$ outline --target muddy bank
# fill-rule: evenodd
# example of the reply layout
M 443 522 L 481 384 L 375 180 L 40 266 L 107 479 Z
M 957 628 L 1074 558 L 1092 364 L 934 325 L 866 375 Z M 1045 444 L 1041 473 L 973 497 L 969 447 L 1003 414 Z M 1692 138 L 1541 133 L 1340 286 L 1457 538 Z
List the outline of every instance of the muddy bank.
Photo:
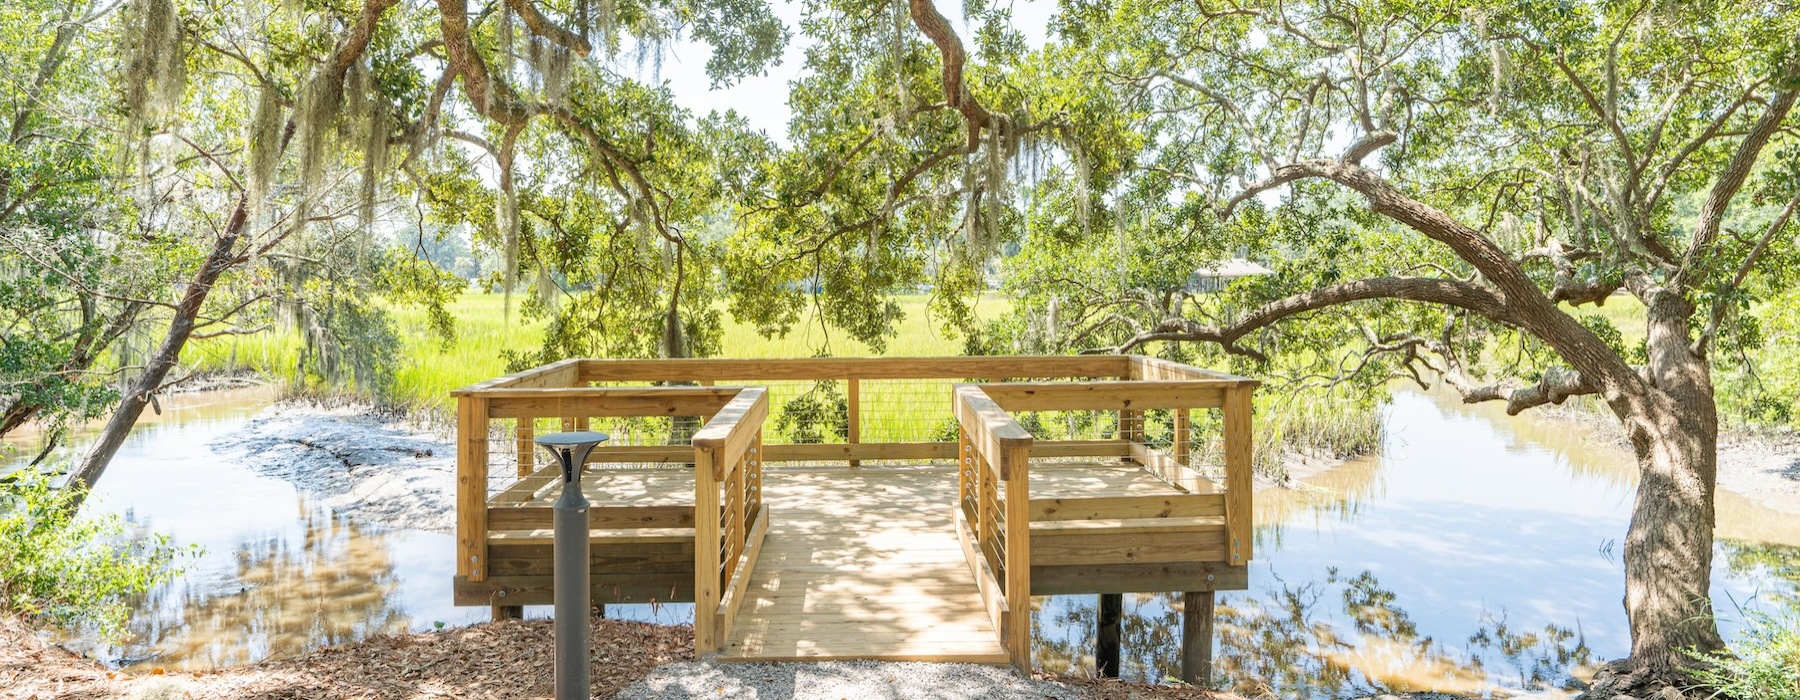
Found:
M 240 460 L 254 472 L 279 478 L 321 498 L 324 507 L 360 522 L 446 533 L 453 532 L 455 520 L 455 452 L 452 440 L 358 406 L 335 407 L 282 403 L 261 411 L 238 430 L 212 440 L 210 447 L 219 454 Z M 489 488 L 501 488 L 504 475 L 496 475 Z
M 1722 488 L 1751 497 L 1776 510 L 1800 516 L 1800 436 L 1792 433 L 1749 434 L 1733 433 L 1721 437 L 1719 449 L 1719 484 Z
M 1800 516 L 1800 434 L 1789 430 L 1751 430 L 1721 428 L 1718 450 L 1718 487 L 1746 497 L 1771 509 Z M 1587 431 L 1594 439 L 1603 442 L 1627 459 L 1632 459 L 1633 451 L 1623 431 L 1611 414 L 1588 406 L 1570 405 L 1547 411 L 1545 415 L 1568 424 L 1571 429 Z

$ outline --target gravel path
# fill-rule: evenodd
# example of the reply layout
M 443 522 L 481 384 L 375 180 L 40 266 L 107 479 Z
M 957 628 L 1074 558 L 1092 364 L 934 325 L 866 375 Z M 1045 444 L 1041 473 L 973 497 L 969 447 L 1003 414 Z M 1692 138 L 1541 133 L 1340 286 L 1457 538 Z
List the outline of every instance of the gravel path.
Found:
M 724 663 L 681 662 L 660 667 L 615 695 L 621 700 L 648 700 L 694 698 L 752 698 L 760 700 L 839 700 L 845 698 L 872 699 L 918 699 L 971 700 L 1042 699 L 1075 700 L 1081 696 L 1068 687 L 1046 681 L 1025 679 L 1006 668 L 951 663 L 892 663 L 855 661 L 812 663 Z

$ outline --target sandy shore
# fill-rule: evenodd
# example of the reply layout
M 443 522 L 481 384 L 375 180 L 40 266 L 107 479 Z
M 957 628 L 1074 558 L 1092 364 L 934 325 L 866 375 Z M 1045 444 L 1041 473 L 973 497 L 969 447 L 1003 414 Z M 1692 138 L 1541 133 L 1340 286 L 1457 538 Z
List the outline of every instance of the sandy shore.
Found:
M 1749 497 L 1773 509 L 1800 516 L 1800 435 L 1785 433 L 1758 435 L 1734 434 L 1721 437 L 1718 481 L 1720 487 Z

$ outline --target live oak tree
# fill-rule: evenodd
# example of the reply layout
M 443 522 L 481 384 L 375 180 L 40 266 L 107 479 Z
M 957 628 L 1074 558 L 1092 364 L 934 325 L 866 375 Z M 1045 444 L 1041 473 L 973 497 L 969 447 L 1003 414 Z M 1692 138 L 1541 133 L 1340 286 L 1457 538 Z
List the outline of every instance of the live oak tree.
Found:
M 1158 286 L 1059 285 L 1061 311 L 1086 347 L 1128 351 L 1153 343 L 1206 343 L 1251 366 L 1304 354 L 1325 378 L 1368 372 L 1444 380 L 1469 402 L 1502 401 L 1510 414 L 1588 394 L 1605 401 L 1631 442 L 1642 476 L 1623 553 L 1633 654 L 1625 668 L 1673 679 L 1687 663 L 1683 650 L 1720 646 L 1709 594 L 1719 420 L 1713 378 L 1717 363 L 1756 336 L 1746 310 L 1757 295 L 1792 284 L 1794 235 L 1788 225 L 1800 203 L 1794 102 L 1800 91 L 1800 15 L 1776 2 L 1659 3 L 1209 2 L 1069 2 L 1061 18 L 1063 39 L 1086 54 L 1086 78 L 1107 82 L 1130 101 L 1144 144 L 1121 175 L 1111 225 L 1083 232 L 1066 206 L 1035 226 L 1024 248 L 1060 246 L 1108 272 L 1120 244 L 1141 235 L 1169 247 Z M 1283 260 L 1275 277 L 1240 284 L 1217 298 L 1197 298 L 1182 283 L 1195 267 L 1245 250 Z M 1581 308 L 1605 303 L 1618 292 L 1642 302 L 1647 339 L 1642 347 L 1624 347 L 1617 329 Z M 1036 259 L 1039 293 L 1052 277 Z
M 982 262 L 1010 247 L 1011 346 L 1114 352 L 1202 345 L 1251 372 L 1277 368 L 1304 382 L 1373 384 L 1394 376 L 1442 379 L 1471 402 L 1503 401 L 1511 414 L 1589 394 L 1607 404 L 1631 441 L 1643 476 L 1625 546 L 1626 600 L 1633 644 L 1625 669 L 1673 679 L 1688 663 L 1684 650 L 1719 647 L 1709 593 L 1718 421 L 1712 376 L 1719 357 L 1736 363 L 1758 336 L 1749 302 L 1792 283 L 1790 220 L 1800 200 L 1793 103 L 1800 88 L 1800 18 L 1779 3 L 1064 2 L 1048 46 L 1028 51 L 998 9 L 970 4 L 972 52 L 930 0 L 826 4 L 808 21 L 819 42 L 795 91 L 796 146 L 745 210 L 742 258 L 817 296 L 758 297 L 733 309 L 775 333 L 797 322 L 806 303 L 821 304 L 826 324 L 878 336 L 885 319 L 878 294 L 930 279 L 941 297 L 966 296 L 980 285 Z M 1246 252 L 1273 260 L 1278 274 L 1202 295 L 1191 285 L 1196 268 Z M 1604 316 L 1586 311 L 1619 292 L 1642 302 L 1647 339 L 1631 348 Z M 939 304 L 954 325 L 972 326 L 955 301 Z

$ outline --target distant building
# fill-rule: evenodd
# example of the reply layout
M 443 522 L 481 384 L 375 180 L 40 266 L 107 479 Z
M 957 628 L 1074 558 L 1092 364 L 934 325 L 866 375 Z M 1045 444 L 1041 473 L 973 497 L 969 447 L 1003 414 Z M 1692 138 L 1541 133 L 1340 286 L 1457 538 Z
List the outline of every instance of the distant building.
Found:
M 1243 258 L 1233 258 L 1211 266 L 1199 267 L 1190 277 L 1187 287 L 1189 291 L 1200 293 L 1218 292 L 1234 282 L 1245 277 L 1272 275 L 1275 271 Z

